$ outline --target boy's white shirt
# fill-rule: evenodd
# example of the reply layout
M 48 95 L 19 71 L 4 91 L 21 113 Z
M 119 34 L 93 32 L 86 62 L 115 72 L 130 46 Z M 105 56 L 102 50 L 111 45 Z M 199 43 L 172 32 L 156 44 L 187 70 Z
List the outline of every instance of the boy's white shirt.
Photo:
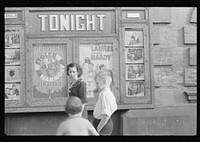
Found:
M 96 103 L 94 108 L 93 115 L 96 119 L 102 119 L 101 115 L 104 114 L 108 115 L 109 118 L 117 109 L 117 106 L 116 99 L 114 95 L 110 89 L 111 88 L 107 87 L 103 89 L 99 94 L 98 99 Z
M 99 135 L 98 133 L 91 123 L 86 119 L 82 117 L 81 118 L 81 113 L 80 113 L 73 115 L 69 114 L 69 118 L 73 118 L 72 119 L 68 119 L 60 124 L 57 130 L 57 134 L 55 135 Z

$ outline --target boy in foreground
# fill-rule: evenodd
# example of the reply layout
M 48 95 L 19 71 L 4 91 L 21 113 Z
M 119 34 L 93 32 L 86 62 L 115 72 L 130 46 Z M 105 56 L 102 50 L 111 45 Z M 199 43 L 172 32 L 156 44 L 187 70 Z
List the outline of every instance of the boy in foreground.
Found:
M 63 122 L 60 124 L 57 130 L 57 135 L 99 135 L 91 123 L 86 119 L 82 117 L 81 116 L 83 110 L 83 106 L 82 102 L 78 97 L 74 96 L 70 96 L 67 101 L 66 105 L 65 106 L 65 110 L 68 114 L 68 118 Z

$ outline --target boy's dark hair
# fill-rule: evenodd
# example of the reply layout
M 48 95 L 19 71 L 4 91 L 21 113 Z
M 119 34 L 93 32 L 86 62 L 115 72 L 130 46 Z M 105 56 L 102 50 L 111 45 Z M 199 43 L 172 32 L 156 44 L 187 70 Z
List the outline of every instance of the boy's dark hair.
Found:
M 67 74 L 69 77 L 68 70 L 69 72 L 69 68 L 76 67 L 78 73 L 78 77 L 80 77 L 82 75 L 83 71 L 80 65 L 76 63 L 69 63 L 71 64 L 67 65 Z
M 82 110 L 82 104 L 83 106 L 82 102 L 78 97 L 74 96 L 70 96 L 67 100 L 65 107 L 65 111 L 68 113 L 72 114 L 73 115 L 81 112 Z

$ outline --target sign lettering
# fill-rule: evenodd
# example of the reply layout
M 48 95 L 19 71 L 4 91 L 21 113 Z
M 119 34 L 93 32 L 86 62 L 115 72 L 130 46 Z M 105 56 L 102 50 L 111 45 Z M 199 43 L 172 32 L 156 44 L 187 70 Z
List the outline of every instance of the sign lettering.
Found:
M 105 15 L 103 14 L 99 14 L 85 15 L 81 14 L 73 15 L 74 14 L 68 15 L 70 14 L 60 15 L 53 14 L 51 15 L 38 15 L 41 25 L 41 31 L 45 32 L 46 31 L 74 31 L 72 30 L 80 31 L 88 31 L 92 30 L 93 31 L 100 30 L 100 31 L 104 30 L 104 21 Z M 96 24 L 100 25 L 99 26 L 99 29 L 96 29 Z

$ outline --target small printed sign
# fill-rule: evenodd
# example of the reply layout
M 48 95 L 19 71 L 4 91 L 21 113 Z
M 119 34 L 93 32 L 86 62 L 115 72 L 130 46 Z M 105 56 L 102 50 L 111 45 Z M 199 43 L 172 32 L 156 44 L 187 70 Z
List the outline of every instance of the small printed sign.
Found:
M 143 49 L 141 48 L 125 48 L 125 57 L 126 63 L 143 63 Z
M 20 65 L 20 49 L 5 49 L 5 65 Z
M 20 82 L 20 66 L 5 66 L 5 82 Z
M 127 97 L 137 97 L 144 96 L 144 83 L 142 82 L 126 82 L 126 91 Z
M 20 98 L 20 84 L 17 84 L 13 83 L 11 84 L 5 84 L 5 100 L 19 100 Z
M 20 30 L 18 29 L 9 29 L 5 30 L 5 48 L 20 48 Z
M 126 65 L 126 80 L 144 80 L 144 66 L 142 65 Z
M 13 18 L 17 18 L 17 13 L 5 13 L 4 16 L 4 18 L 8 19 Z
M 142 46 L 144 45 L 143 41 L 144 43 L 143 38 L 143 31 L 137 31 L 131 28 L 126 28 L 125 31 L 125 46 Z
M 138 13 L 127 13 L 127 17 L 130 18 L 139 18 L 140 16 L 140 14 Z

